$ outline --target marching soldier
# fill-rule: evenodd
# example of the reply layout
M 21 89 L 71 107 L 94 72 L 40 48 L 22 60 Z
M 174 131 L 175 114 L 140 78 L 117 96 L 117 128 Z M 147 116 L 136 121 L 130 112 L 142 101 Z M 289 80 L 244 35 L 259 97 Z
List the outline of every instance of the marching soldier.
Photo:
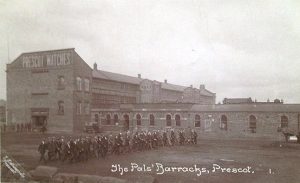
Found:
M 183 130 L 182 130 L 180 131 L 179 132 L 179 143 L 180 145 L 184 145 L 185 139 Z
M 39 152 L 41 156 L 40 157 L 40 161 L 39 159 L 40 162 L 43 161 L 46 163 L 45 154 L 47 149 L 47 145 L 45 141 L 46 140 L 42 140 L 42 141 L 38 148 L 38 152 Z
M 176 140 L 176 136 L 173 128 L 171 131 L 170 139 L 172 147 L 173 146 L 175 145 Z
M 197 137 L 198 137 L 197 133 L 193 128 L 192 133 L 192 138 L 193 144 L 197 144 Z

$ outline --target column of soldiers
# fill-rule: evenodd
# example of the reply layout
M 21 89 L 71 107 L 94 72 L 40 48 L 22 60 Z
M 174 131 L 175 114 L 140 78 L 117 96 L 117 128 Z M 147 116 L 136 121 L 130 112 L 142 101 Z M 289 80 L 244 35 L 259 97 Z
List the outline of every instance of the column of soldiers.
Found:
M 3 133 L 8 131 L 17 132 L 31 132 L 32 130 L 32 125 L 29 121 L 29 123 L 15 123 L 7 125 L 6 124 L 2 124 L 1 127 L 1 132 L 3 132 Z
M 72 163 L 75 162 L 86 161 L 90 158 L 94 157 L 98 159 L 105 158 L 108 154 L 113 155 L 113 154 L 118 155 L 133 152 L 140 151 L 144 151 L 154 149 L 161 147 L 170 146 L 190 144 L 197 144 L 197 133 L 193 129 L 189 135 L 185 134 L 184 130 L 178 131 L 178 135 L 176 135 L 175 131 L 172 129 L 169 134 L 166 130 L 162 131 L 144 131 L 132 133 L 129 131 L 125 133 L 120 133 L 116 135 L 99 135 L 92 137 L 89 136 L 85 137 L 80 137 L 76 138 L 70 137 L 66 140 L 68 138 L 62 137 L 50 137 L 47 139 L 42 140 L 38 148 L 40 155 L 40 161 L 43 162 L 58 160 L 62 162 L 68 162 Z

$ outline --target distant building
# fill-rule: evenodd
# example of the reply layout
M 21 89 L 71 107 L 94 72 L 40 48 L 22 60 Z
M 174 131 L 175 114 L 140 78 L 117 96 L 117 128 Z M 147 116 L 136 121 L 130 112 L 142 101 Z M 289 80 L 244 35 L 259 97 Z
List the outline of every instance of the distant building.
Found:
M 254 103 L 259 104 L 283 104 L 283 100 L 275 99 L 272 103 L 268 98 L 267 102 L 259 102 L 256 100 L 253 101 L 251 98 L 251 97 L 247 98 L 224 98 L 223 100 L 223 104 L 250 104 Z
M 251 97 L 247 98 L 225 98 L 224 97 L 223 104 L 246 104 L 253 103 L 252 99 L 251 98 Z

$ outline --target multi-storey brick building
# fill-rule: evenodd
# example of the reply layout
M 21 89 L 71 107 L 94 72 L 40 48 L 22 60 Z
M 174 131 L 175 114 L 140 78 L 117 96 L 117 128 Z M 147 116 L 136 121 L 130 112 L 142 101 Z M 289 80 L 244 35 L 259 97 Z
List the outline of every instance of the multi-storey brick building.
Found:
M 166 81 L 160 82 L 142 78 L 140 74 L 136 77 L 113 73 L 97 69 L 97 63 L 92 70 L 81 57 L 76 53 L 74 49 L 63 49 L 57 50 L 23 53 L 11 63 L 7 65 L 7 111 L 8 123 L 23 123 L 32 122 L 34 127 L 47 126 L 48 131 L 81 131 L 86 123 L 91 121 L 90 108 L 96 109 L 99 108 L 110 109 L 112 106 L 125 103 L 129 104 L 146 103 L 190 103 L 215 104 L 215 94 L 207 90 L 203 85 L 198 89 L 171 84 Z
M 11 63 L 7 65 L 7 118 L 8 123 L 19 123 L 32 122 L 35 127 L 46 125 L 48 130 L 53 131 L 71 131 L 75 129 L 83 128 L 85 121 L 90 121 L 90 109 L 91 98 L 90 83 L 92 79 L 91 70 L 89 66 L 81 59 L 74 49 L 62 49 L 64 50 L 40 51 L 42 52 L 23 53 Z

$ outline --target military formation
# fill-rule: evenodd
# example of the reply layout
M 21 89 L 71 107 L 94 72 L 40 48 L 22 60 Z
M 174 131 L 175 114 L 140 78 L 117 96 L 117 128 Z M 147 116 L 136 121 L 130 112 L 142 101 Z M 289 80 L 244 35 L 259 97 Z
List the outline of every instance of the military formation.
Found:
M 50 161 L 57 161 L 73 163 L 77 162 L 86 161 L 91 158 L 98 158 L 96 159 L 104 158 L 109 155 L 117 155 L 124 154 L 132 152 L 144 151 L 154 149 L 161 147 L 170 146 L 190 144 L 197 144 L 197 135 L 196 131 L 192 130 L 187 134 L 183 129 L 176 132 L 172 129 L 167 131 L 168 130 L 159 131 L 161 130 L 133 132 L 133 133 L 129 131 L 113 135 L 112 133 L 107 135 L 101 135 L 81 137 L 71 137 L 65 138 L 64 136 L 58 137 L 51 137 L 42 140 L 42 141 L 39 145 L 38 150 L 40 154 L 40 162 L 46 163 Z

